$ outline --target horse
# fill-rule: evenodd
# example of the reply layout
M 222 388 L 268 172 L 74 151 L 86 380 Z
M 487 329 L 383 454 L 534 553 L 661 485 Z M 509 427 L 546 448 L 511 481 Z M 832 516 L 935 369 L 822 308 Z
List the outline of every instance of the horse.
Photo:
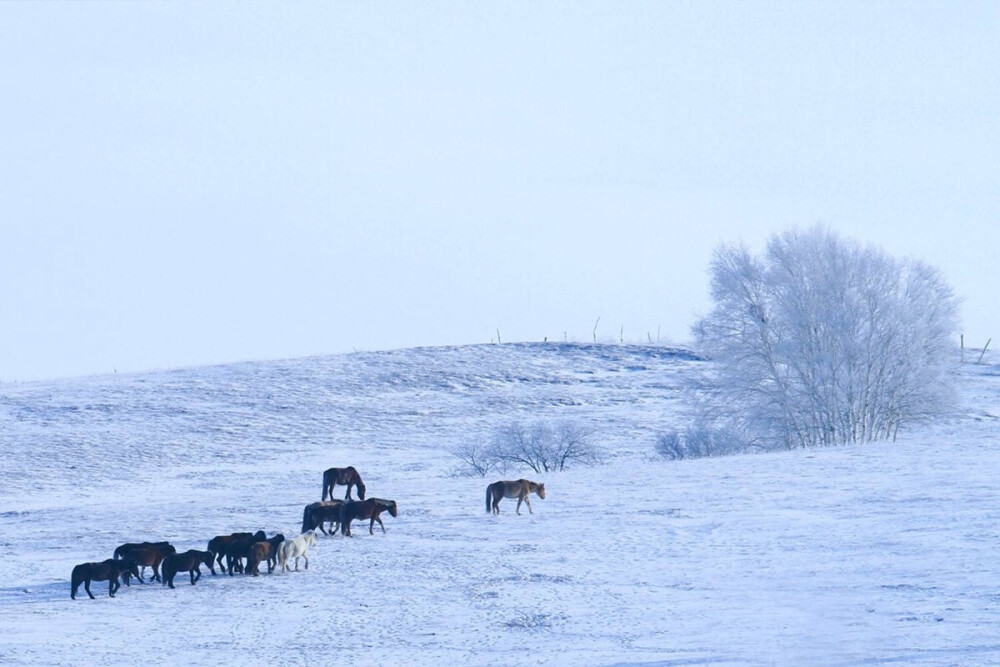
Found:
M 96 599 L 90 589 L 90 581 L 109 581 L 109 596 L 113 598 L 116 592 L 121 586 L 119 579 L 126 574 L 139 577 L 138 569 L 134 561 L 127 559 L 116 559 L 112 558 L 101 562 L 91 562 L 79 564 L 73 568 L 71 575 L 71 599 L 75 599 L 76 594 L 81 583 L 83 583 L 86 592 L 91 599 Z
M 118 559 L 128 556 L 132 551 L 136 549 L 153 547 L 162 548 L 173 548 L 168 541 L 161 541 L 159 542 L 152 542 L 130 543 L 123 544 L 116 548 L 113 554 L 113 558 Z M 176 553 L 175 549 L 172 553 Z
M 373 526 L 377 520 L 384 533 L 386 532 L 384 525 L 379 516 L 383 511 L 388 510 L 393 517 L 398 516 L 398 509 L 396 501 L 376 498 L 371 498 L 363 501 L 357 501 L 345 502 L 341 508 L 340 524 L 342 536 L 351 536 L 350 525 L 354 519 L 370 519 L 370 534 L 373 534 Z
M 351 487 L 356 485 L 358 494 L 360 500 L 364 500 L 365 496 L 366 488 L 357 470 L 353 466 L 349 466 L 345 468 L 331 468 L 326 470 L 323 474 L 323 485 L 322 500 L 327 500 L 328 494 L 331 501 L 333 498 L 333 490 L 337 484 L 347 485 L 347 492 L 345 496 L 345 500 L 351 500 Z
M 247 532 L 240 532 L 222 536 L 217 536 L 211 539 L 208 543 L 208 550 L 216 554 L 217 563 L 221 571 L 225 571 L 226 567 L 223 563 L 223 557 L 227 555 L 230 546 L 235 542 L 252 538 L 256 541 L 267 539 L 263 531 L 258 531 L 256 534 Z M 211 571 L 215 574 L 214 567 Z
M 277 534 L 268 540 L 255 542 L 250 549 L 248 561 L 245 573 L 252 573 L 254 577 L 259 575 L 259 564 L 263 561 L 267 561 L 269 574 L 272 573 L 277 561 L 279 547 L 285 540 L 284 534 Z
M 522 502 L 526 503 L 529 509 L 529 513 L 533 513 L 529 497 L 531 493 L 536 493 L 541 499 L 545 499 L 544 483 L 537 483 L 524 479 L 513 481 L 498 481 L 488 485 L 486 493 L 486 512 L 499 514 L 499 503 L 504 498 L 518 498 L 516 512 L 519 516 Z
M 324 535 L 332 535 L 336 533 L 340 523 L 340 509 L 345 501 L 335 500 L 330 501 L 318 501 L 305 506 L 303 514 L 302 533 L 319 528 Z M 323 523 L 327 521 L 331 522 L 331 527 L 329 532 L 323 528 Z
M 281 567 L 282 572 L 290 571 L 288 564 L 288 560 L 294 556 L 295 562 L 295 571 L 298 571 L 298 561 L 300 557 L 305 558 L 305 569 L 308 569 L 309 560 L 306 554 L 309 547 L 315 545 L 316 541 L 315 530 L 308 530 L 292 540 L 287 540 L 281 543 L 278 548 L 278 561 Z
M 162 581 L 159 569 L 162 562 L 165 558 L 176 553 L 176 549 L 171 545 L 167 544 L 164 546 L 150 546 L 134 548 L 128 551 L 127 558 L 134 560 L 140 569 L 139 578 L 140 583 L 147 583 L 141 578 L 146 567 L 151 567 L 153 571 L 153 579 L 157 581 Z
M 197 580 L 201 577 L 200 565 L 204 564 L 213 569 L 215 554 L 211 551 L 202 551 L 193 549 L 182 553 L 177 553 L 167 556 L 163 561 L 162 567 L 163 577 L 163 584 L 168 585 L 171 589 L 175 588 L 174 579 L 179 572 L 189 571 L 191 585 L 195 585 Z

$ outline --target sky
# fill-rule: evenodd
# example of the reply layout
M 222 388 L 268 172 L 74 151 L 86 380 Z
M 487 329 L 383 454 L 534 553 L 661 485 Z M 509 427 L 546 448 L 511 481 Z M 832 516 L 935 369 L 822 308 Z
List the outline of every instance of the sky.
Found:
M 717 245 L 741 240 L 759 251 L 772 234 L 821 222 L 842 235 L 936 265 L 961 298 L 965 344 L 980 347 L 1000 330 L 996 259 L 1000 243 L 1000 4 L 969 2 L 492 2 L 179 3 L 0 3 L 0 383 L 426 345 L 594 338 L 605 340 L 687 342 L 695 319 L 709 310 L 708 263 Z

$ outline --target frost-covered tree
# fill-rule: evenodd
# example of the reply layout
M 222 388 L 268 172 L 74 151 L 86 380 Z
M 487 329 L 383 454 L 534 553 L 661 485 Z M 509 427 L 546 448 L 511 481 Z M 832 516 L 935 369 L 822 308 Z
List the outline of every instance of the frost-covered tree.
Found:
M 716 250 L 710 268 L 714 309 L 693 328 L 706 353 L 718 362 L 718 383 L 709 402 L 717 416 L 735 424 L 751 438 L 763 438 L 787 448 L 820 444 L 856 443 L 896 437 L 900 425 L 943 413 L 951 403 L 953 395 L 949 370 L 957 321 L 957 298 L 936 270 L 919 261 L 894 259 L 877 248 L 861 246 L 819 226 L 804 232 L 796 230 L 772 237 L 761 257 L 753 256 L 744 245 L 724 245 Z

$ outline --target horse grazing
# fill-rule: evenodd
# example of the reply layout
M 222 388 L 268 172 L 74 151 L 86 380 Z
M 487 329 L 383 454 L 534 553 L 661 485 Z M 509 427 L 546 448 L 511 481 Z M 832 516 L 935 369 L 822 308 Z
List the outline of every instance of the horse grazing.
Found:
M 202 551 L 193 549 L 182 553 L 177 553 L 167 556 L 162 562 L 163 583 L 173 589 L 175 576 L 180 572 L 188 571 L 192 586 L 201 576 L 200 564 L 204 564 L 214 570 L 213 566 L 215 555 L 212 551 Z
M 262 540 L 267 538 L 263 531 L 258 531 L 256 534 L 247 532 L 240 532 L 229 535 L 213 537 L 208 543 L 208 550 L 216 554 L 217 563 L 221 571 L 225 571 L 226 567 L 223 563 L 223 557 L 226 556 L 232 544 L 241 541 L 253 538 Z M 215 574 L 214 567 L 211 572 Z
M 279 546 L 284 543 L 285 539 L 284 534 L 277 534 L 268 540 L 255 542 L 250 549 L 246 573 L 252 573 L 254 577 L 259 575 L 259 564 L 266 560 L 268 567 L 268 574 L 272 573 L 277 562 Z
M 345 501 L 335 500 L 330 501 L 318 501 L 305 506 L 303 514 L 302 533 L 314 530 L 318 527 L 323 534 L 328 535 L 332 535 L 336 533 L 340 523 L 340 509 Z M 329 521 L 331 525 L 329 532 L 323 528 L 323 523 Z
M 134 561 L 127 559 L 115 559 L 111 558 L 101 562 L 91 562 L 79 564 L 72 569 L 71 580 L 71 599 L 75 599 L 78 588 L 82 582 L 86 592 L 91 599 L 96 599 L 90 590 L 90 581 L 109 581 L 109 596 L 113 598 L 116 592 L 121 586 L 119 580 L 124 575 L 139 576 L 138 569 Z
M 366 488 L 357 470 L 353 466 L 349 466 L 345 468 L 331 468 L 326 470 L 323 474 L 323 487 L 322 500 L 333 499 L 333 490 L 337 484 L 343 485 L 347 485 L 347 492 L 345 496 L 345 500 L 351 500 L 351 487 L 356 485 L 358 494 L 360 500 L 364 500 L 365 496 Z
M 518 498 L 516 512 L 519 516 L 522 502 L 527 504 L 529 513 L 533 513 L 529 497 L 531 493 L 536 493 L 541 499 L 545 499 L 544 483 L 537 483 L 524 479 L 513 481 L 498 481 L 489 485 L 486 492 L 486 513 L 499 514 L 499 503 L 504 498 Z
M 305 569 L 308 569 L 309 560 L 306 554 L 309 547 L 314 546 L 316 542 L 315 530 L 308 530 L 292 540 L 287 540 L 281 543 L 278 548 L 278 561 L 282 572 L 290 571 L 288 564 L 288 560 L 294 557 L 295 561 L 295 571 L 298 571 L 298 561 L 300 557 L 305 558 Z
M 370 519 L 370 534 L 373 534 L 373 526 L 377 520 L 385 534 L 385 527 L 379 516 L 386 509 L 394 517 L 398 516 L 398 509 L 396 501 L 376 498 L 371 498 L 363 501 L 357 501 L 345 502 L 341 509 L 340 524 L 342 536 L 351 536 L 350 525 L 354 519 Z

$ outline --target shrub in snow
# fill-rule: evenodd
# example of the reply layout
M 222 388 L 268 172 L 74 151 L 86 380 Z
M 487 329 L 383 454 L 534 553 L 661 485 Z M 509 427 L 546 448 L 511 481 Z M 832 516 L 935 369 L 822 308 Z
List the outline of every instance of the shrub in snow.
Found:
M 484 476 L 491 471 L 501 473 L 526 467 L 538 473 L 559 471 L 576 464 L 595 464 L 601 461 L 601 452 L 592 442 L 593 432 L 575 424 L 565 422 L 552 426 L 540 423 L 529 426 L 515 422 L 499 429 L 490 441 L 463 445 L 452 451 L 459 461 L 454 474 Z
M 661 434 L 657 439 L 656 450 L 663 457 L 672 460 L 730 455 L 748 451 L 751 447 L 737 432 L 724 428 L 715 428 L 705 425 L 695 425 L 683 431 L 673 431 Z
M 821 444 L 857 443 L 896 437 L 900 425 L 942 414 L 952 402 L 953 335 L 957 328 L 957 298 L 936 270 L 919 261 L 894 259 L 875 247 L 863 247 L 820 227 L 805 232 L 791 231 L 771 238 L 762 257 L 753 256 L 743 245 L 724 245 L 715 252 L 711 266 L 712 311 L 693 327 L 703 351 L 719 364 L 710 402 L 716 418 L 725 417 L 735 429 L 788 448 Z

